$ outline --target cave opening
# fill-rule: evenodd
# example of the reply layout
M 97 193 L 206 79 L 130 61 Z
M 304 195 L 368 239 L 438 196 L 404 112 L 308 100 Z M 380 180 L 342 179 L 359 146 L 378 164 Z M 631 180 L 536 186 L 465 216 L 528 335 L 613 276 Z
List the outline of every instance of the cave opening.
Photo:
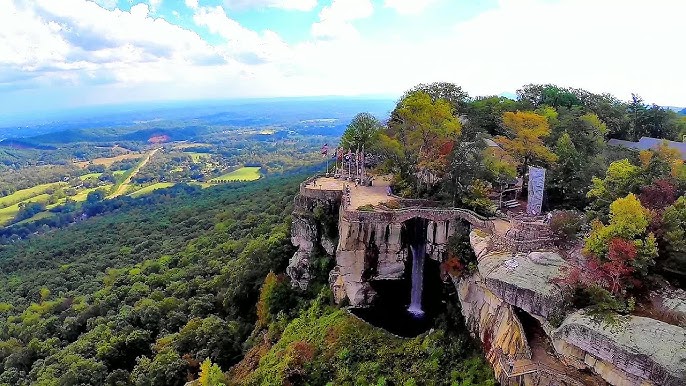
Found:
M 371 324 L 384 329 L 396 335 L 404 337 L 414 337 L 427 331 L 435 325 L 436 318 L 445 311 L 447 295 L 455 290 L 451 283 L 446 284 L 442 281 L 440 263 L 427 257 L 425 247 L 418 248 L 426 244 L 427 232 L 434 229 L 429 227 L 429 221 L 421 218 L 414 218 L 403 223 L 401 230 L 401 244 L 406 256 L 403 277 L 398 280 L 371 280 L 370 284 L 377 294 L 375 301 L 370 307 L 361 309 L 352 309 L 353 313 Z M 408 311 L 412 303 L 413 285 L 412 280 L 415 269 L 420 260 L 415 261 L 413 255 L 414 248 L 414 255 L 419 257 L 417 253 L 423 253 L 421 266 L 423 273 L 421 283 L 421 313 Z M 417 295 L 416 288 L 417 284 L 415 281 L 415 295 Z

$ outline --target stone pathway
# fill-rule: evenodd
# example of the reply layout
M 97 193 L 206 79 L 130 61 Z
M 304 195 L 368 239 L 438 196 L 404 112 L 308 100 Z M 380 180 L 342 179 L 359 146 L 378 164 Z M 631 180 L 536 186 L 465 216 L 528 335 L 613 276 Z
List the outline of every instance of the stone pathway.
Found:
M 372 186 L 356 186 L 354 182 L 328 177 L 320 177 L 306 187 L 313 189 L 330 190 L 343 191 L 345 186 L 350 187 L 351 197 L 350 208 L 355 209 L 361 206 L 370 205 L 376 205 L 393 200 L 393 197 L 387 195 L 387 189 L 390 185 L 390 176 L 382 176 L 374 178 Z

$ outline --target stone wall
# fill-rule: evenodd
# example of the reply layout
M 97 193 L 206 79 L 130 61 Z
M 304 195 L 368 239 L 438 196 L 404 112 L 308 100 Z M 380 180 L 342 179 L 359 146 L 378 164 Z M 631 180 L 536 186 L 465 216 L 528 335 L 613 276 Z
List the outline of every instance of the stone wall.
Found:
M 407 208 L 403 209 L 384 211 L 344 211 L 343 216 L 347 221 L 364 222 L 372 222 L 401 223 L 414 218 L 421 218 L 437 222 L 453 221 L 458 220 L 465 220 L 477 228 L 492 233 L 494 226 L 491 218 L 483 217 L 472 211 L 467 209 L 427 208 Z

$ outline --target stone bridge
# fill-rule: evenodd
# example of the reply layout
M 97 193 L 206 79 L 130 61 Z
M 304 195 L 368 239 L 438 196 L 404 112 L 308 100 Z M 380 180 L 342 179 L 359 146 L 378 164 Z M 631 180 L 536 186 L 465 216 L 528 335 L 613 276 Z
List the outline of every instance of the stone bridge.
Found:
M 342 216 L 347 222 L 356 223 L 388 223 L 401 224 L 411 219 L 416 218 L 426 219 L 430 221 L 429 226 L 434 228 L 433 232 L 444 233 L 450 228 L 451 222 L 458 220 L 463 220 L 468 222 L 475 228 L 491 233 L 495 232 L 495 218 L 489 218 L 481 216 L 471 210 L 459 208 L 432 208 L 416 207 L 414 208 L 406 208 L 394 210 L 381 211 L 377 210 L 373 211 L 347 210 L 342 211 Z
M 387 224 L 392 227 L 414 218 L 429 219 L 427 238 L 428 242 L 434 242 L 437 237 L 440 244 L 455 231 L 454 224 L 460 221 L 466 221 L 474 228 L 493 235 L 489 249 L 517 252 L 526 252 L 550 247 L 552 239 L 547 224 L 514 219 L 510 220 L 494 217 L 484 217 L 468 209 L 440 207 L 436 201 L 403 198 L 386 193 L 390 181 L 382 179 L 373 186 L 358 186 L 344 180 L 321 176 L 314 176 L 300 184 L 300 196 L 311 199 L 339 203 L 341 208 L 339 218 L 347 223 Z M 391 209 L 389 204 L 397 205 L 398 209 Z

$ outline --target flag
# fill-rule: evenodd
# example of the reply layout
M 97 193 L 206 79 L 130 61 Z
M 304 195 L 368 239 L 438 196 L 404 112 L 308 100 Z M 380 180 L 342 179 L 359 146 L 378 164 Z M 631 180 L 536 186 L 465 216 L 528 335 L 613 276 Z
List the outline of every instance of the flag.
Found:
M 337 151 L 337 158 L 340 162 L 342 160 L 344 155 L 344 151 L 343 147 L 339 147 Z
M 321 153 L 324 157 L 325 156 L 328 154 L 328 145 L 326 142 L 321 149 Z

